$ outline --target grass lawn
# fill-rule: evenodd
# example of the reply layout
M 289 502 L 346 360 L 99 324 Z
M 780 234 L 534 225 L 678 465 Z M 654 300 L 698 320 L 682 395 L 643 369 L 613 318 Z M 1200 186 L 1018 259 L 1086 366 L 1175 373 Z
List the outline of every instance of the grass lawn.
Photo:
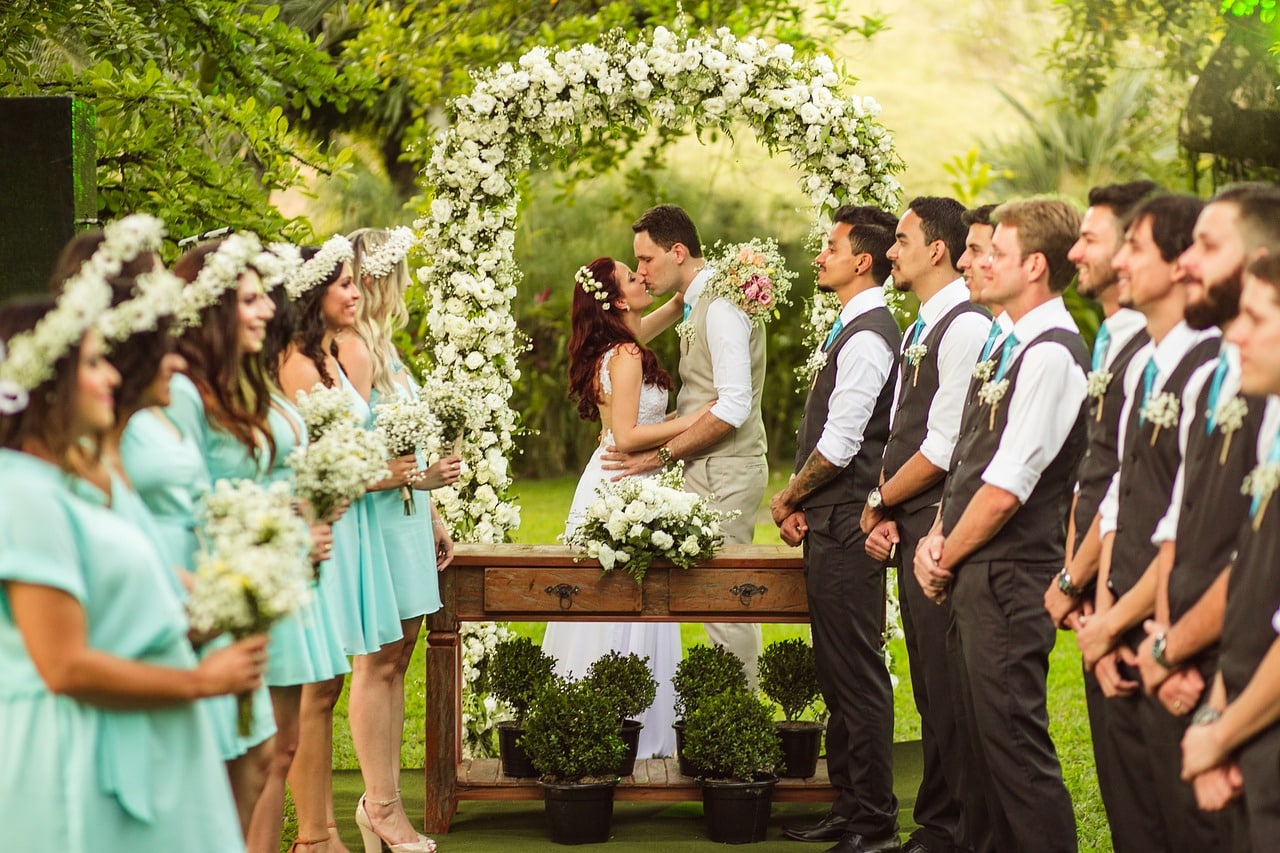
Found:
M 1052 655 L 1048 689 L 1052 733 L 1075 806 L 1081 851 L 1108 851 L 1112 850 L 1097 786 L 1078 655 L 1072 634 L 1062 634 Z M 524 543 L 551 543 L 562 530 L 577 478 L 568 477 L 516 483 L 515 491 L 522 507 L 523 521 L 515 540 Z M 425 696 L 423 648 L 420 643 L 406 683 L 407 707 L 402 767 L 408 768 L 424 766 Z M 920 723 L 912 700 L 905 648 L 900 639 L 890 643 L 892 669 L 899 681 L 895 694 L 895 741 L 912 740 L 920 737 Z M 346 718 L 346 695 L 345 690 L 335 715 L 334 766 L 339 769 L 357 768 Z M 780 543 L 767 512 L 767 499 L 784 485 L 786 473 L 774 472 L 756 528 L 756 543 Z M 796 636 L 808 638 L 807 625 L 763 625 L 764 643 Z M 707 640 L 700 624 L 684 623 L 681 628 L 685 648 Z M 546 623 L 519 623 L 512 626 L 517 632 L 540 641 Z

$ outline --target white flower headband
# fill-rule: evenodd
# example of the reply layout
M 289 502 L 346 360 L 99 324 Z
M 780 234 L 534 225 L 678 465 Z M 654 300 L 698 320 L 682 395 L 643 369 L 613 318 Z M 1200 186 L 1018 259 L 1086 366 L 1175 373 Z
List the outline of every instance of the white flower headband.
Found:
M 592 296 L 599 302 L 602 310 L 608 311 L 612 307 L 609 296 L 605 291 L 605 287 L 596 279 L 587 266 L 581 266 L 575 274 L 575 282 L 581 287 L 583 291 Z
M 238 232 L 226 237 L 216 250 L 205 257 L 203 265 L 196 279 L 184 288 L 181 302 L 175 313 L 179 325 L 185 329 L 198 324 L 200 312 L 217 301 L 225 291 L 234 286 L 241 275 L 262 252 L 260 238 L 249 232 Z
M 133 334 L 155 330 L 159 319 L 174 314 L 182 303 L 185 282 L 165 269 L 158 269 L 139 276 L 135 281 L 134 296 L 107 310 L 96 323 L 107 342 L 119 342 Z
M 303 264 L 300 250 L 296 245 L 285 242 L 277 242 L 271 244 L 254 258 L 251 264 L 258 271 L 262 278 L 264 289 L 269 293 L 295 275 Z
M 417 239 L 411 227 L 401 226 L 390 231 L 385 242 L 363 255 L 360 264 L 360 274 L 375 280 L 388 276 L 405 258 Z
M 344 235 L 335 235 L 324 243 L 316 255 L 302 264 L 294 276 L 285 282 L 286 290 L 291 299 L 296 300 L 328 278 L 342 263 L 352 260 L 354 256 L 353 248 L 349 240 Z

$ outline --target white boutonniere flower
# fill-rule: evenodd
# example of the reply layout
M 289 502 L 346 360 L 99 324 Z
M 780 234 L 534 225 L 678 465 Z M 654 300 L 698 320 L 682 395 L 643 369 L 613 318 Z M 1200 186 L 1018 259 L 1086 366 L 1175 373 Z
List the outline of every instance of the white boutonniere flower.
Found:
M 1180 401 L 1177 395 L 1171 392 L 1163 392 L 1149 398 L 1140 413 L 1141 420 L 1150 422 L 1155 426 L 1149 443 L 1154 446 L 1161 429 L 1173 429 L 1177 427 L 1180 411 Z
M 992 376 L 996 366 L 993 360 L 988 359 L 977 362 L 972 373 L 973 378 L 985 382 L 989 380 Z
M 915 387 L 918 379 L 919 367 L 921 360 L 928 354 L 928 346 L 922 343 L 918 343 L 908 346 L 904 353 L 906 363 L 914 368 L 912 380 L 912 386 Z
M 1214 416 L 1214 420 L 1224 436 L 1223 446 L 1220 453 L 1219 464 L 1224 465 L 1228 454 L 1231 440 L 1234 433 L 1242 427 L 1244 418 L 1248 411 L 1248 404 L 1243 398 L 1237 395 L 1222 403 Z
M 1113 377 L 1112 372 L 1104 369 L 1090 371 L 1087 376 L 1087 395 L 1097 400 L 1096 420 L 1100 422 L 1103 409 L 1103 401 Z
M 805 385 L 811 385 L 816 378 L 817 374 L 824 368 L 828 360 L 828 353 L 820 347 L 813 351 L 800 370 L 799 374 Z
M 1256 532 L 1260 527 L 1261 521 L 1265 514 L 1270 499 L 1280 483 L 1280 463 L 1270 462 L 1261 462 L 1243 480 L 1241 490 L 1243 494 L 1251 496 L 1256 503 L 1256 510 L 1252 514 L 1252 527 Z
M 675 330 L 680 339 L 692 345 L 696 336 L 695 328 L 692 322 L 685 320 L 675 326 Z
M 978 399 L 982 403 L 990 406 L 989 429 L 993 430 L 996 410 L 997 406 L 1006 394 L 1010 384 L 1010 380 L 1006 378 L 998 381 L 985 380 L 978 393 Z

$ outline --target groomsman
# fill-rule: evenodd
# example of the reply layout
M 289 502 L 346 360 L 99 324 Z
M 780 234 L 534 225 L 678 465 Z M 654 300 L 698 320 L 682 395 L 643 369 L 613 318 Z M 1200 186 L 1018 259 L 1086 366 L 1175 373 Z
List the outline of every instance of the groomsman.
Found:
M 1194 330 L 1184 319 L 1187 296 L 1178 259 L 1190 243 L 1202 202 L 1190 196 L 1163 195 L 1147 200 L 1133 212 L 1123 246 L 1114 259 L 1122 302 L 1143 313 L 1150 341 L 1136 354 L 1124 376 L 1126 399 L 1120 427 L 1120 465 L 1099 511 L 1103 556 L 1099 578 L 1111 597 L 1100 594 L 1096 613 L 1079 619 L 1078 640 L 1086 666 L 1092 667 L 1107 699 L 1103 727 L 1094 731 L 1094 738 L 1105 740 L 1115 764 L 1111 781 L 1125 808 L 1115 815 L 1114 834 L 1138 849 L 1215 850 L 1216 827 L 1197 813 L 1190 787 L 1176 784 L 1163 791 L 1152 775 L 1172 781 L 1177 774 L 1181 725 L 1155 702 L 1141 695 L 1134 670 L 1135 652 L 1144 635 L 1140 622 L 1155 611 L 1157 580 L 1173 561 L 1173 544 L 1168 537 L 1157 538 L 1158 526 L 1168 510 L 1202 387 L 1212 374 L 1220 346 L 1219 329 Z
M 1043 610 L 1043 591 L 1063 563 L 1066 522 L 1075 471 L 1086 445 L 1086 372 L 1090 358 L 1061 296 L 1074 276 L 1067 254 L 1077 235 L 1080 214 L 1064 202 L 1048 200 L 1007 202 L 996 210 L 992 254 L 984 261 L 991 301 L 1005 307 L 1013 327 L 975 370 L 985 377 L 978 396 L 966 408 L 943 495 L 939 523 L 916 550 L 915 573 L 928 598 L 937 601 L 952 597 L 957 659 L 965 677 L 960 689 L 972 739 L 987 771 L 967 797 L 982 797 L 992 819 L 996 851 L 1076 851 L 1075 817 L 1048 728 L 1046 677 L 1056 631 Z
M 811 627 L 821 689 L 830 714 L 826 739 L 827 768 L 837 796 L 828 815 L 815 825 L 785 828 L 787 837 L 805 841 L 839 840 L 830 852 L 899 851 L 896 799 L 892 783 L 893 698 L 890 680 L 883 659 L 885 564 L 864 552 L 866 537 L 859 528 L 858 513 L 879 480 L 881 461 L 888 435 L 900 332 L 883 299 L 882 285 L 889 272 L 888 251 L 893 242 L 894 217 L 874 207 L 840 207 L 823 252 L 816 257 L 818 288 L 836 295 L 842 307 L 825 344 L 826 361 L 814 377 L 798 432 L 796 472 L 786 488 L 772 498 L 772 515 L 788 544 L 803 543 Z
M 907 332 L 899 352 L 892 426 L 885 450 L 880 486 L 869 493 L 860 520 L 868 554 L 878 560 L 888 559 L 894 543 L 902 567 L 912 567 L 917 543 L 933 525 L 958 434 L 969 379 L 992 324 L 988 314 L 973 303 L 953 261 L 964 254 L 964 207 L 952 199 L 921 196 L 911 202 L 897 225 L 894 245 L 889 252 L 895 289 L 913 293 L 920 302 L 919 315 Z M 907 853 L 956 850 L 959 840 L 961 779 L 966 757 L 957 732 L 946 643 L 951 607 L 938 607 L 926 599 L 911 570 L 898 572 L 899 600 L 915 701 L 921 717 L 925 769 L 914 806 L 914 819 L 920 828 L 903 847 Z

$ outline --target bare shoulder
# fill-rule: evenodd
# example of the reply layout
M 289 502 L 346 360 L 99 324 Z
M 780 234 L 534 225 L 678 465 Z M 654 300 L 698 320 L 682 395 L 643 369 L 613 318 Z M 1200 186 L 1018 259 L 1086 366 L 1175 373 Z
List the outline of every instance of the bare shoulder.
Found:
M 304 355 L 291 345 L 282 356 L 279 372 L 282 389 L 290 399 L 296 399 L 298 391 L 309 391 L 316 384 L 322 382 L 319 370 L 311 359 Z

